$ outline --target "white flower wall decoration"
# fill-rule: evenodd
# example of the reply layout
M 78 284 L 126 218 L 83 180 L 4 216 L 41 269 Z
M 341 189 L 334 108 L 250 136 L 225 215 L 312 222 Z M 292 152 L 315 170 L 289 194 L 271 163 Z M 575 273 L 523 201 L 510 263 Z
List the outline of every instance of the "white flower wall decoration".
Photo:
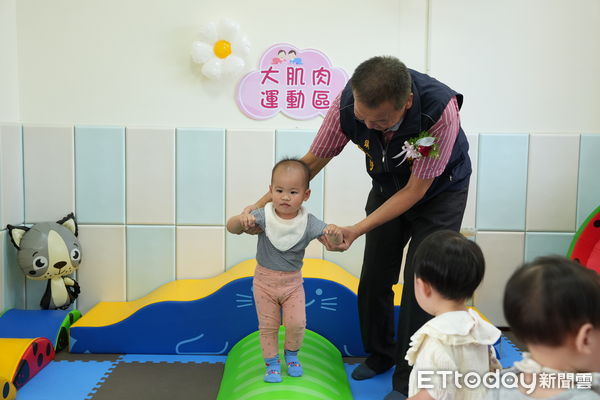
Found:
M 231 20 L 225 19 L 218 23 L 210 22 L 203 26 L 200 33 L 201 39 L 192 43 L 191 55 L 194 62 L 202 65 L 201 72 L 209 79 L 219 79 L 228 76 L 233 76 L 242 71 L 245 66 L 245 58 L 248 54 L 250 50 L 250 43 L 246 36 L 241 32 L 239 24 Z

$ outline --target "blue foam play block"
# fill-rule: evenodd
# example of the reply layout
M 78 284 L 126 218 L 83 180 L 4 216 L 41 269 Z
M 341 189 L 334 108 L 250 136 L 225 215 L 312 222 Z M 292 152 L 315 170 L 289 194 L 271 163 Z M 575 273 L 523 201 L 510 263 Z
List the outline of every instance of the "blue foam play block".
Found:
M 71 352 L 77 353 L 196 354 L 227 354 L 233 345 L 249 334 L 257 330 L 258 324 L 252 290 L 252 277 L 247 277 L 232 281 L 207 297 L 191 301 L 167 301 L 155 303 L 142 308 L 127 318 L 112 325 L 97 327 L 75 326 L 71 328 Z M 314 278 L 304 278 L 306 298 L 307 328 L 325 337 L 340 350 L 343 356 L 364 356 L 357 311 L 357 295 L 344 286 L 329 280 Z M 398 315 L 399 307 L 395 307 Z
M 27 310 L 11 309 L 4 313 L 0 318 L 0 338 L 31 338 L 44 337 L 51 341 L 56 348 L 61 326 L 71 311 L 67 310 Z
M 236 342 L 257 329 L 258 324 L 251 291 L 251 278 L 244 278 L 233 281 L 208 297 L 190 301 L 162 301 L 145 306 L 123 320 L 111 325 L 96 327 L 75 326 L 71 328 L 70 352 L 75 353 L 115 353 L 140 354 L 226 354 Z M 235 302 L 240 299 L 248 299 L 248 303 Z
M 494 345 L 498 358 L 503 368 L 508 368 L 512 367 L 515 361 L 519 361 L 523 359 L 522 353 L 507 337 L 501 336 L 497 343 Z

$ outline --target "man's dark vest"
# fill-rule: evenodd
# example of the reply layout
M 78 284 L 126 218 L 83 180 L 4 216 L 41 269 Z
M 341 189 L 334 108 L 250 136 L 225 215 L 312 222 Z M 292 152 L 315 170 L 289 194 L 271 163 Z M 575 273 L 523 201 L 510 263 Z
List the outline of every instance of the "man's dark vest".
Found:
M 350 80 L 342 92 L 340 106 L 340 120 L 342 132 L 366 154 L 366 168 L 373 181 L 373 187 L 390 197 L 406 185 L 410 176 L 410 164 L 408 160 L 399 165 L 404 156 L 397 158 L 391 158 L 402 152 L 402 148 L 406 140 L 416 137 L 424 130 L 429 130 L 438 120 L 452 97 L 456 97 L 460 108 L 464 97 L 432 77 L 409 69 L 412 79 L 413 105 L 406 113 L 399 128 L 387 145 L 383 144 L 382 135 L 380 131 L 367 128 L 365 124 L 357 119 L 354 114 L 354 100 Z M 468 143 L 462 128 L 460 129 L 448 163 L 443 173 L 434 180 L 421 202 L 427 201 L 443 191 L 457 191 L 467 186 L 471 172 L 471 165 L 468 153 Z

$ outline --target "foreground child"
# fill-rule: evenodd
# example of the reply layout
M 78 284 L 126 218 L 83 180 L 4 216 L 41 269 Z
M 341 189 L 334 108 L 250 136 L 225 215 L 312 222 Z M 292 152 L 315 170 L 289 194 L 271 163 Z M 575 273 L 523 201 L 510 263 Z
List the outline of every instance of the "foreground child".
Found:
M 305 249 L 312 240 L 325 234 L 331 242 L 341 243 L 342 237 L 340 229 L 334 225 L 327 225 L 306 211 L 301 204 L 310 197 L 309 181 L 310 171 L 303 162 L 293 159 L 281 160 L 273 167 L 270 189 L 273 203 L 269 203 L 263 208 L 254 210 L 250 214 L 244 213 L 230 218 L 227 223 L 227 230 L 232 233 L 239 234 L 258 225 L 264 232 L 258 235 L 257 262 L 253 283 L 254 296 L 258 315 L 261 347 L 266 366 L 264 381 L 273 383 L 282 381 L 278 347 L 278 333 L 282 315 L 286 334 L 284 346 L 284 352 L 288 376 L 298 377 L 304 373 L 298 357 L 298 352 L 302 343 L 306 324 L 305 299 L 301 270 Z
M 483 278 L 485 267 L 484 257 L 478 245 L 455 231 L 438 231 L 428 236 L 419 246 L 415 254 L 415 296 L 420 306 L 434 317 L 419 329 L 411 338 L 411 345 L 406 355 L 407 363 L 414 366 L 409 379 L 409 399 L 454 399 L 459 400 L 484 399 L 486 391 L 484 387 L 470 389 L 459 380 L 455 381 L 455 371 L 463 374 L 476 373 L 482 376 L 492 370 L 500 367 L 492 347 L 500 336 L 500 331 L 492 325 L 481 318 L 478 313 L 467 307 L 466 302 L 471 297 Z
M 520 267 L 507 282 L 503 301 L 505 317 L 515 335 L 527 345 L 529 352 L 507 372 L 514 374 L 525 383 L 516 388 L 501 387 L 488 393 L 488 400 L 505 399 L 516 399 L 523 400 L 536 398 L 555 399 L 575 399 L 579 400 L 600 399 L 600 394 L 591 389 L 600 369 L 600 277 L 597 273 L 561 256 L 549 256 L 539 258 Z

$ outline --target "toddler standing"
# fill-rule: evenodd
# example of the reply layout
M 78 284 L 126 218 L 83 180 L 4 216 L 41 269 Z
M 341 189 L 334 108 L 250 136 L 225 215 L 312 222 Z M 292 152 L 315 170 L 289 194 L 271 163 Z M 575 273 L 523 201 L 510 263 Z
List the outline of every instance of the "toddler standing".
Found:
M 342 243 L 341 229 L 334 225 L 327 225 L 305 210 L 302 205 L 310 196 L 309 182 L 310 178 L 310 170 L 302 161 L 295 159 L 286 159 L 277 163 L 272 170 L 271 184 L 269 188 L 273 201 L 258 209 L 229 218 L 226 230 L 237 235 L 258 225 L 264 232 L 258 234 L 257 255 L 257 264 L 253 281 L 254 298 L 258 315 L 261 347 L 266 366 L 264 381 L 274 383 L 282 381 L 278 347 L 278 333 L 282 315 L 286 333 L 284 347 L 284 353 L 288 376 L 299 377 L 304 373 L 298 357 L 298 352 L 302 344 L 306 323 L 305 298 L 301 270 L 305 249 L 312 240 L 325 234 L 334 243 Z

